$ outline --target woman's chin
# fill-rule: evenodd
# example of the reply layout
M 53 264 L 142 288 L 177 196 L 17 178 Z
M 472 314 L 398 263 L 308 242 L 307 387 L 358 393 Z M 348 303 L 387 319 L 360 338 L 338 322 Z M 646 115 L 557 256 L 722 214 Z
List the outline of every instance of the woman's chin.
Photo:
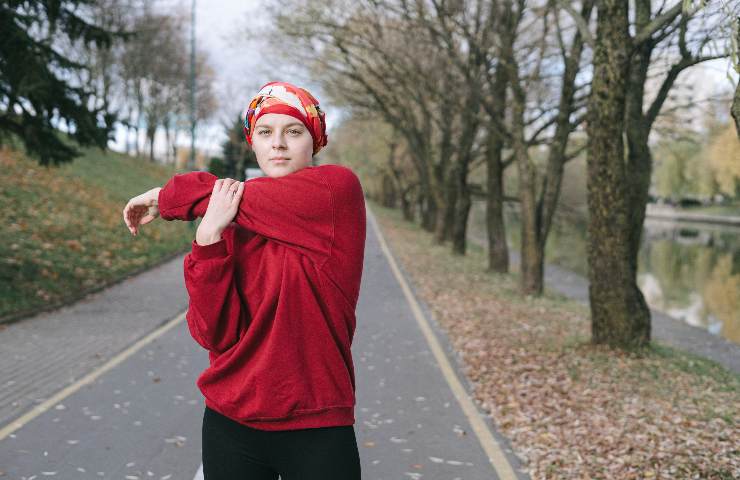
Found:
M 292 170 L 285 168 L 279 168 L 281 167 L 276 168 L 270 168 L 266 175 L 273 178 L 276 178 L 284 176 L 292 172 L 290 171 Z

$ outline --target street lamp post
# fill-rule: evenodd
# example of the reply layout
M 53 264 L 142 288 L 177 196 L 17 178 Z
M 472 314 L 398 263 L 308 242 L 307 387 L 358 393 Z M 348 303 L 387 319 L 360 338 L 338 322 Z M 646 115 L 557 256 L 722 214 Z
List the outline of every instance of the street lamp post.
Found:
M 189 170 L 191 171 L 195 170 L 195 131 L 196 127 L 195 96 L 195 57 L 196 37 L 195 33 L 196 11 L 196 0 L 192 0 L 191 15 L 191 52 L 190 59 L 190 102 L 191 140 L 190 159 Z

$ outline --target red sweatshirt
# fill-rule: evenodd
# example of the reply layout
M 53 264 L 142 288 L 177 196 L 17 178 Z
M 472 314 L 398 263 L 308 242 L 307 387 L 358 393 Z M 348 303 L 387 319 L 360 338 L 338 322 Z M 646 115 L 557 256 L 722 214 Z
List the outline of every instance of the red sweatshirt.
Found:
M 363 264 L 366 224 L 364 196 L 359 179 L 349 168 L 339 165 L 308 166 L 280 178 L 260 177 L 246 180 L 237 216 L 216 244 L 201 246 L 193 241 L 192 250 L 184 259 L 185 284 L 190 298 L 186 319 L 191 336 L 209 352 L 210 367 L 203 371 L 196 382 L 208 407 L 247 426 L 264 430 L 283 430 L 354 424 L 355 387 L 354 368 L 350 349 L 356 325 L 355 309 L 358 300 Z M 164 220 L 191 220 L 204 215 L 217 177 L 207 172 L 192 172 L 173 176 L 159 193 L 159 211 Z

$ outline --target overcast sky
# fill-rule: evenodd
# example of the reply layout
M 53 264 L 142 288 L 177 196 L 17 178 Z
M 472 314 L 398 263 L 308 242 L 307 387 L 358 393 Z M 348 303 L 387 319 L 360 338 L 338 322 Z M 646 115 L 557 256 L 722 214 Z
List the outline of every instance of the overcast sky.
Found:
M 217 79 L 214 90 L 219 103 L 219 110 L 209 125 L 199 125 L 197 136 L 198 149 L 207 149 L 209 155 L 220 155 L 220 144 L 225 138 L 222 123 L 243 111 L 247 103 L 262 85 L 270 81 L 290 81 L 306 88 L 317 97 L 326 111 L 328 128 L 332 128 L 342 113 L 325 102 L 321 102 L 322 94 L 316 83 L 308 79 L 296 77 L 291 65 L 286 65 L 282 71 L 268 70 L 263 64 L 263 56 L 270 47 L 262 42 L 257 42 L 248 38 L 259 37 L 261 32 L 265 30 L 269 19 L 262 0 L 218 0 L 214 1 L 196 0 L 196 39 L 201 48 L 207 52 L 210 63 L 215 69 Z M 680 80 L 688 78 L 707 96 L 716 94 L 719 89 L 729 88 L 727 77 L 729 61 L 721 60 L 701 65 L 681 74 Z M 192 0 L 155 0 L 156 8 L 165 11 L 175 9 L 189 15 Z M 114 149 L 123 150 L 123 134 L 119 131 Z M 189 139 L 182 135 L 181 140 L 183 145 L 189 146 Z
M 269 22 L 268 14 L 261 5 L 265 3 L 257 0 L 224 0 L 212 1 L 196 0 L 196 41 L 201 49 L 208 53 L 209 62 L 217 74 L 214 90 L 219 106 L 217 113 L 208 124 L 199 124 L 196 136 L 197 148 L 207 150 L 209 155 L 220 155 L 220 143 L 226 138 L 222 124 L 228 119 L 232 119 L 243 111 L 259 87 L 270 81 L 290 81 L 308 89 L 320 100 L 322 96 L 314 83 L 304 79 L 298 79 L 290 74 L 290 65 L 283 71 L 268 70 L 263 64 L 263 55 L 267 45 L 248 39 L 259 35 Z M 192 0 L 156 0 L 155 9 L 164 11 L 176 9 L 190 15 Z M 321 103 L 327 113 L 327 124 L 330 129 L 340 113 L 332 110 L 331 106 Z M 123 150 L 124 132 L 119 128 L 113 148 L 117 150 Z M 160 152 L 164 147 L 163 138 L 159 138 L 155 148 Z M 186 140 L 182 135 L 180 141 L 185 146 L 189 146 L 189 135 Z

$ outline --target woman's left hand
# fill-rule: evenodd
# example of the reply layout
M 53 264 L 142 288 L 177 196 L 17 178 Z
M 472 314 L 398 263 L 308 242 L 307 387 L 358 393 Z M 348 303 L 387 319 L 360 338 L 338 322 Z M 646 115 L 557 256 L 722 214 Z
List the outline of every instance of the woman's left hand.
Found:
M 216 180 L 209 202 L 209 205 L 196 233 L 196 242 L 201 245 L 213 243 L 219 239 L 222 232 L 232 221 L 236 215 L 244 188 L 244 182 L 240 182 L 229 178 Z

